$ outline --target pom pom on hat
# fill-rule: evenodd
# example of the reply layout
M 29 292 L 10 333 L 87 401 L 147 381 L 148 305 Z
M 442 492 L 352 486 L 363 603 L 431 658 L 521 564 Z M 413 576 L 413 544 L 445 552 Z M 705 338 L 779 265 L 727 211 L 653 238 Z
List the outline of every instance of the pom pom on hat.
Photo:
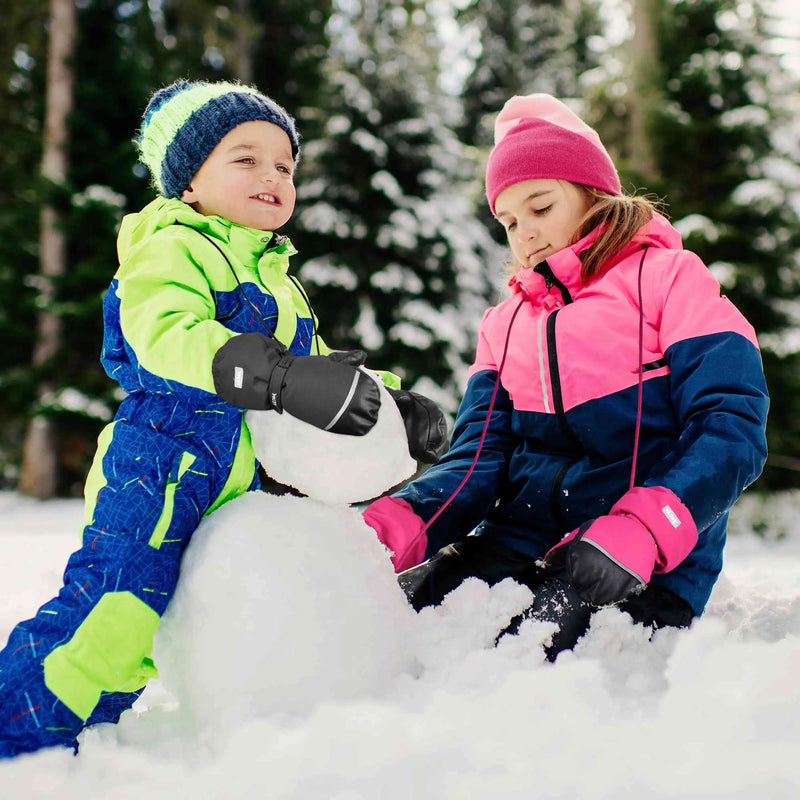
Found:
M 537 93 L 525 96 L 516 96 L 509 99 L 495 121 L 495 143 L 488 160 L 486 178 L 486 193 L 491 210 L 495 214 L 495 202 L 500 192 L 519 182 L 543 178 L 564 180 L 597 188 L 615 195 L 621 194 L 620 180 L 615 167 L 597 133 L 572 112 L 565 104 L 548 94 Z
M 296 162 L 299 155 L 299 138 L 293 119 L 280 105 L 251 87 L 229 82 L 189 82 L 180 80 L 154 93 L 145 111 L 137 141 L 140 161 L 149 169 L 155 189 L 165 197 L 179 198 L 208 156 L 224 136 L 243 122 L 261 120 L 275 124 L 287 134 L 291 144 L 292 155 Z

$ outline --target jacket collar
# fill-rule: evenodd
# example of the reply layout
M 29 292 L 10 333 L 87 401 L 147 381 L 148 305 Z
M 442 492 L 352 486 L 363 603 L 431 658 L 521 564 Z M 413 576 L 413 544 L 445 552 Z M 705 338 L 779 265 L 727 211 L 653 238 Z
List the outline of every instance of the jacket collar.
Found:
M 236 225 L 221 217 L 202 215 L 178 199 L 158 197 L 139 212 L 127 215 L 123 220 L 119 235 L 118 244 L 121 259 L 138 242 L 162 229 L 178 223 L 192 228 L 224 245 L 228 246 L 238 261 L 245 265 L 256 264 L 262 256 L 274 254 L 289 257 L 297 252 L 288 238 L 280 234 Z M 288 258 L 279 259 L 284 265 L 284 272 L 288 265 Z
M 603 230 L 602 224 L 591 231 L 583 238 L 552 255 L 542 264 L 520 270 L 508 282 L 512 294 L 523 293 L 548 308 L 561 306 L 568 302 L 563 296 L 564 289 L 573 300 L 579 295 L 584 286 L 580 278 L 581 264 L 580 254 L 596 242 Z M 606 271 L 624 259 L 632 252 L 640 250 L 643 245 L 672 249 L 682 249 L 682 241 L 679 233 L 664 217 L 656 213 L 651 221 L 640 229 L 625 249 L 606 265 Z M 549 270 L 556 281 L 546 279 Z
M 224 230 L 229 245 L 235 256 L 244 264 L 256 264 L 259 259 L 266 255 L 273 254 L 289 256 L 297 252 L 288 238 L 279 234 L 240 226 L 224 221 L 226 230 Z M 282 260 L 283 271 L 288 270 L 288 258 Z
M 577 296 L 582 286 L 580 275 L 581 265 L 580 254 L 598 238 L 601 228 L 596 228 L 580 240 L 554 254 L 536 266 L 521 269 L 508 281 L 512 294 L 523 293 L 548 308 L 561 306 Z M 552 274 L 554 282 L 547 272 Z M 568 298 L 563 296 L 566 290 Z

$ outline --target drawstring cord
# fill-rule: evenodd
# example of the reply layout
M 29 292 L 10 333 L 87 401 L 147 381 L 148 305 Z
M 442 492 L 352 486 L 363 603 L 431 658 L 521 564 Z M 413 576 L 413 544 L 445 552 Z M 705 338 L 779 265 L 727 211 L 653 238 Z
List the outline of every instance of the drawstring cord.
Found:
M 316 347 L 317 355 L 321 354 L 319 342 L 320 337 L 319 336 L 316 323 L 316 318 L 311 306 L 309 298 L 305 290 L 295 276 L 287 273 L 288 277 L 290 278 L 301 295 L 308 309 L 312 325 L 312 337 Z
M 217 250 L 221 254 L 236 282 L 238 290 L 242 298 L 259 320 L 264 328 L 267 336 L 278 341 L 270 330 L 266 320 L 247 295 L 234 267 L 227 255 L 221 247 L 214 239 L 203 232 L 177 220 L 175 224 L 190 228 L 198 233 L 211 243 Z M 287 277 L 291 280 L 302 297 L 309 311 L 312 327 L 312 338 L 316 346 L 317 354 L 321 354 L 319 343 L 319 336 L 316 325 L 316 320 L 307 294 L 297 279 L 287 272 Z M 274 234 L 274 238 L 278 238 L 278 234 Z
M 224 251 L 216 241 L 202 231 L 179 221 L 175 221 L 175 224 L 189 228 L 197 232 L 213 245 L 222 256 L 226 263 L 236 282 L 240 294 L 253 313 L 261 322 L 267 333 L 270 338 L 275 338 L 268 326 L 266 321 L 247 295 L 235 270 L 230 260 Z
M 629 489 L 634 489 L 637 464 L 643 405 L 643 334 L 644 324 L 642 278 L 643 267 L 648 245 L 644 245 L 642 256 L 639 263 L 637 284 L 639 312 L 638 327 L 638 387 L 637 410 L 635 427 L 634 442 Z
M 474 470 L 485 440 L 500 384 L 509 346 L 511 331 L 517 315 L 527 298 L 524 294 L 522 299 L 514 311 L 507 332 L 503 353 L 493 391 L 476 451 L 471 464 L 464 477 L 456 488 L 422 528 L 426 533 L 430 527 L 461 491 Z M 634 488 L 640 436 L 643 404 L 643 343 L 644 323 L 642 277 L 643 267 L 648 245 L 644 245 L 643 253 L 639 263 L 637 285 L 639 310 L 638 331 L 638 389 L 637 408 L 630 482 L 630 488 Z
M 476 465 L 485 440 L 500 384 L 509 346 L 511 331 L 517 315 L 527 298 L 523 293 L 522 299 L 514 311 L 510 321 L 496 380 L 483 427 L 475 454 L 471 464 L 464 477 L 454 491 L 444 502 L 423 527 L 425 533 L 434 522 L 450 504 L 463 488 L 473 471 Z

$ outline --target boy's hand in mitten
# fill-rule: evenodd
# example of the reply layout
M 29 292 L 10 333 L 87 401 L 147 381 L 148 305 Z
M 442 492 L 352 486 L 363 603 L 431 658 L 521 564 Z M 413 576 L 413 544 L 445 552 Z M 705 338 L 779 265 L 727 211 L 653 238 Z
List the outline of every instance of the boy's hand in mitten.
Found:
M 682 562 L 695 546 L 698 536 L 695 524 L 688 509 L 672 491 L 663 487 L 637 487 L 625 493 L 607 515 L 585 523 L 570 533 L 546 553 L 541 566 L 547 569 L 566 570 L 572 584 L 583 600 L 598 606 L 619 602 L 650 581 L 652 574 L 668 572 Z
M 388 388 L 387 391 L 394 400 L 402 416 L 407 435 L 410 455 L 418 461 L 428 464 L 436 463 L 447 447 L 447 425 L 444 415 L 436 403 L 422 395 L 411 391 Z
M 332 351 L 326 355 L 330 360 L 356 367 L 364 365 L 367 358 L 367 354 L 364 350 L 358 349 L 352 350 L 338 350 Z
M 347 360 L 363 362 L 362 351 L 346 351 L 338 353 L 339 359 L 326 356 L 296 356 L 276 341 L 258 333 L 247 333 L 233 337 L 217 351 L 212 364 L 212 371 L 216 392 L 227 402 L 242 408 L 283 411 L 318 428 L 340 434 L 364 435 L 375 425 L 380 405 L 379 389 L 374 380 Z

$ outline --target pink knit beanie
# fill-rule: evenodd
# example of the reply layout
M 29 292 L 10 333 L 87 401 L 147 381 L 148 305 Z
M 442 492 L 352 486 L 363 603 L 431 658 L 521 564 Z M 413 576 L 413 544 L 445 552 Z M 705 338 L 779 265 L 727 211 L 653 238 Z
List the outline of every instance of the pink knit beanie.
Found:
M 621 184 L 615 167 L 595 130 L 582 121 L 562 102 L 548 94 L 538 93 L 525 96 L 515 96 L 508 100 L 498 115 L 495 125 L 495 143 L 488 160 L 486 178 L 486 193 L 491 210 L 495 214 L 495 201 L 502 191 L 518 182 L 541 178 L 560 179 L 597 188 L 615 195 L 621 194 Z

